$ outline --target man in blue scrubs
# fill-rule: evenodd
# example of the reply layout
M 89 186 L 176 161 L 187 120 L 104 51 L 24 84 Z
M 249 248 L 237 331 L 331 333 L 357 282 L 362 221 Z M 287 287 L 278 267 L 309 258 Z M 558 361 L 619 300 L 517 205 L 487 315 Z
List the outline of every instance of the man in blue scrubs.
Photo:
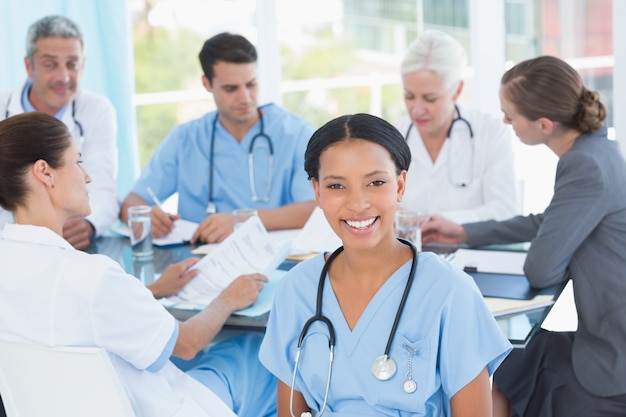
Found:
M 120 218 L 126 223 L 128 207 L 162 201 L 178 191 L 178 215 L 167 214 L 156 205 L 152 212 L 153 236 L 159 237 L 170 233 L 178 216 L 201 224 L 192 237 L 192 242 L 220 242 L 233 232 L 232 211 L 239 208 L 255 208 L 267 230 L 302 228 L 315 206 L 313 191 L 303 168 L 305 148 L 314 129 L 306 120 L 274 104 L 258 106 L 257 54 L 254 46 L 242 36 L 223 32 L 207 40 L 198 56 L 203 70 L 202 83 L 206 90 L 213 94 L 217 110 L 174 128 L 155 152 L 130 193 L 122 204 Z

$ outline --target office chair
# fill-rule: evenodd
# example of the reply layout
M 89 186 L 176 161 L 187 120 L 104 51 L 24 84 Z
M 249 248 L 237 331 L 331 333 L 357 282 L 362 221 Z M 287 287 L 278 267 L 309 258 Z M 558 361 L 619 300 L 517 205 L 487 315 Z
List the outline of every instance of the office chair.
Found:
M 107 416 L 136 417 L 123 386 L 106 351 L 102 348 L 90 347 L 48 347 L 0 340 L 0 390 L 7 417 L 30 417 L 35 416 L 62 417 L 103 417 Z

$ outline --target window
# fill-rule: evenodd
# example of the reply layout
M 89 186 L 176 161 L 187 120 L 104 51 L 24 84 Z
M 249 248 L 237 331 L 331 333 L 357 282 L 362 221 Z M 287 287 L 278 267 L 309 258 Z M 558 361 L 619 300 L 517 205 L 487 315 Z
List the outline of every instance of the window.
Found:
M 134 0 L 129 2 L 134 23 L 137 91 L 136 99 L 140 156 L 140 167 L 145 164 L 155 148 L 175 125 L 192 119 L 215 108 L 211 97 L 200 84 L 201 70 L 196 56 L 205 39 L 224 30 L 241 33 L 257 45 L 261 61 L 264 52 L 257 42 L 257 23 L 262 16 L 276 34 L 280 48 L 281 91 L 271 94 L 285 107 L 305 117 L 317 126 L 340 114 L 362 112 L 377 114 L 393 122 L 405 113 L 400 83 L 399 64 L 405 48 L 423 28 L 435 28 L 447 31 L 459 39 L 469 52 L 471 48 L 490 47 L 471 43 L 469 23 L 470 2 L 479 0 L 324 0 L 301 2 L 290 0 L 258 0 L 259 9 L 255 0 Z M 609 110 L 609 126 L 613 126 L 612 113 L 613 64 L 612 57 L 612 0 L 503 0 L 504 6 L 506 59 L 513 63 L 541 54 L 553 54 L 565 59 L 581 72 L 588 86 L 599 91 Z M 518 174 L 524 183 L 525 212 L 542 211 L 551 197 L 553 172 L 556 159 L 547 149 L 533 149 L 517 144 Z M 471 75 L 461 100 L 471 105 L 482 91 L 473 91 Z M 480 71 L 480 62 L 470 62 L 473 72 Z M 275 16 L 270 12 L 267 3 L 275 5 Z M 539 165 L 546 166 L 545 171 L 535 169 Z

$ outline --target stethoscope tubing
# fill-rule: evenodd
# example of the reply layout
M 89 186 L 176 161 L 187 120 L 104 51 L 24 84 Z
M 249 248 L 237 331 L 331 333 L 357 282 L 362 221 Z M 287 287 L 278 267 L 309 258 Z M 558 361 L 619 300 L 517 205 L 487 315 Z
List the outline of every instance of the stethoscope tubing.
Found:
M 316 417 L 321 417 L 325 410 L 327 402 L 332 368 L 332 362 L 334 358 L 335 332 L 333 324 L 322 312 L 323 290 L 327 273 L 330 265 L 339 254 L 344 250 L 343 245 L 333 252 L 325 262 L 321 272 L 317 290 L 315 315 L 308 319 L 305 323 L 299 337 L 297 345 L 297 349 L 294 362 L 294 369 L 292 379 L 290 399 L 290 412 L 292 417 L 296 417 L 293 412 L 293 398 L 297 371 L 303 344 L 310 326 L 317 321 L 323 322 L 327 327 L 329 334 L 329 360 L 327 381 L 323 403 L 319 413 Z M 393 341 L 415 276 L 417 266 L 418 256 L 417 250 L 414 245 L 404 239 L 398 238 L 399 241 L 410 247 L 413 253 L 411 267 L 407 281 L 388 339 L 385 349 L 384 356 L 388 358 Z
M 455 111 L 455 115 L 446 133 L 446 140 L 451 140 L 451 134 L 453 127 L 456 122 L 462 122 L 467 126 L 469 133 L 471 143 L 472 153 L 472 163 L 474 156 L 474 134 L 473 129 L 469 121 L 461 116 L 460 110 L 456 102 L 454 105 Z M 451 172 L 452 168 L 452 162 L 451 160 L 447 162 L 448 168 L 448 179 L 451 184 L 458 188 L 467 188 L 471 184 L 474 174 L 472 169 L 469 181 L 455 182 L 453 180 Z M 405 141 L 408 141 L 411 130 L 413 127 L 413 122 L 409 119 L 409 125 L 405 134 Z M 450 146 L 449 144 L 448 150 L 448 154 L 451 155 Z
M 261 109 L 257 108 L 260 125 L 260 132 L 254 135 L 251 140 L 248 153 L 249 182 L 250 184 L 251 198 L 253 202 L 268 202 L 271 190 L 273 177 L 274 150 L 273 142 L 269 136 L 265 133 L 263 115 Z M 256 191 L 256 184 L 254 176 L 254 146 L 258 138 L 264 138 L 269 149 L 268 170 L 268 180 L 265 192 L 263 196 L 259 197 Z M 216 211 L 216 207 L 213 198 L 214 147 L 217 124 L 219 118 L 219 114 L 217 111 L 212 122 L 211 140 L 209 154 L 209 199 L 206 212 L 213 215 Z
M 71 111 L 72 119 L 74 123 L 77 127 L 79 131 L 79 139 L 81 146 L 84 141 L 84 131 L 82 125 L 76 118 L 76 99 L 72 100 Z M 11 93 L 8 98 L 6 103 L 5 114 L 5 119 L 10 117 L 10 111 L 9 111 L 13 93 Z

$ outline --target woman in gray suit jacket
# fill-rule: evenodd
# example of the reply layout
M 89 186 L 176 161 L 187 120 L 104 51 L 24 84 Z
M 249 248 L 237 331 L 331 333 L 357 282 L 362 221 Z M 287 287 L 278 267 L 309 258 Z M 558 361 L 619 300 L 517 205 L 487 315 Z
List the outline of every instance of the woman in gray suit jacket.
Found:
M 437 217 L 422 225 L 423 242 L 467 243 L 471 246 L 532 241 L 523 270 L 533 287 L 542 288 L 571 278 L 578 312 L 578 328 L 576 332 L 541 332 L 535 335 L 525 350 L 517 350 L 510 354 L 494 376 L 494 416 L 546 417 L 551 416 L 626 416 L 626 164 L 615 141 L 608 140 L 604 122 L 606 111 L 597 93 L 587 89 L 576 71 L 562 60 L 548 55 L 518 63 L 505 73 L 501 81 L 500 98 L 505 123 L 509 123 L 522 142 L 529 145 L 545 144 L 559 157 L 553 198 L 543 214 L 516 217 L 502 222 L 492 221 L 458 225 Z

